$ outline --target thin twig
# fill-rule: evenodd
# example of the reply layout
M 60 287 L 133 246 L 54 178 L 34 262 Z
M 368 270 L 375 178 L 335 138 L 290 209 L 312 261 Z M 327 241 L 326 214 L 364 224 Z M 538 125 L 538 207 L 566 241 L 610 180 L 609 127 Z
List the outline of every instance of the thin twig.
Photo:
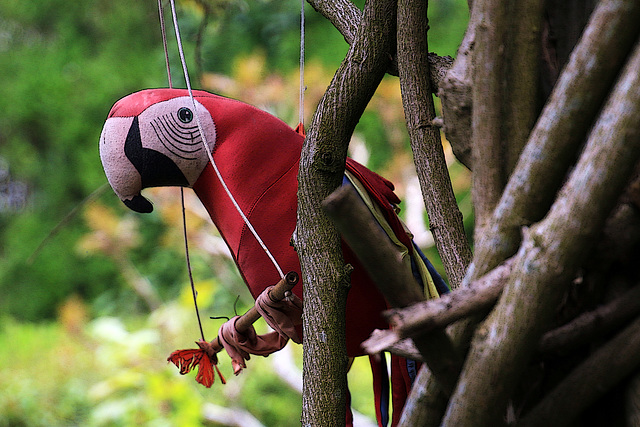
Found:
M 427 3 L 423 0 L 406 0 L 398 2 L 398 19 L 397 50 L 399 77 L 406 122 L 416 169 L 431 229 L 451 287 L 455 289 L 460 285 L 472 257 L 472 252 L 465 233 L 462 214 L 458 207 L 446 163 L 439 129 L 431 125 L 435 117 L 435 108 L 432 93 L 438 91 L 432 88 L 428 77 L 430 67 L 427 55 L 428 48 L 427 39 Z
M 58 234 L 70 221 L 74 219 L 81 210 L 83 208 L 101 196 L 109 187 L 108 183 L 104 183 L 72 208 L 49 233 L 41 242 L 26 261 L 27 265 L 31 265 L 42 249 L 48 244 L 50 240 Z

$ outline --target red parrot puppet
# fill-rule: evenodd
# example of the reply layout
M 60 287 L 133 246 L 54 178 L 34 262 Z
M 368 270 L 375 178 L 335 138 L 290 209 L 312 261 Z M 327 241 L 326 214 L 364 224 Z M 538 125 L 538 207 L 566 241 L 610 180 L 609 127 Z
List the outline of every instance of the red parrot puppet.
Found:
M 227 245 L 242 276 L 254 298 L 266 288 L 280 279 L 279 274 L 263 249 L 247 227 L 214 171 L 203 144 L 201 129 L 223 180 L 239 206 L 283 270 L 300 272 L 299 258 L 289 242 L 296 225 L 297 193 L 297 176 L 303 137 L 279 119 L 251 105 L 203 91 L 193 91 L 194 102 L 185 89 L 150 89 L 131 94 L 116 102 L 109 113 L 100 138 L 100 155 L 109 184 L 125 205 L 136 212 L 149 213 L 154 206 L 140 194 L 143 188 L 162 186 L 191 187 L 202 202 Z M 347 352 L 350 357 L 362 356 L 361 342 L 368 338 L 373 330 L 389 328 L 380 313 L 387 308 L 386 302 L 349 248 L 343 243 L 345 261 L 354 266 L 347 302 L 346 325 Z M 399 201 L 390 182 L 352 160 L 347 159 L 345 185 L 356 185 L 377 205 L 396 237 L 412 256 L 412 264 L 421 259 L 428 269 L 426 288 L 432 294 L 447 292 L 447 286 L 413 243 L 395 213 L 394 207 Z M 394 422 L 399 416 L 415 372 L 415 363 L 392 355 L 391 383 L 394 400 Z M 388 392 L 381 385 L 386 379 L 386 364 L 371 356 L 374 373 L 374 387 L 379 425 L 386 425 Z M 302 299 L 302 289 L 298 285 L 293 291 Z

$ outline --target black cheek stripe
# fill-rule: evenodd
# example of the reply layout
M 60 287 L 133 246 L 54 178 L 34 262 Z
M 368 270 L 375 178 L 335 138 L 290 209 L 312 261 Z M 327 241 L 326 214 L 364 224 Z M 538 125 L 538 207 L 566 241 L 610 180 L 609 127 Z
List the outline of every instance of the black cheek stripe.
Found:
M 143 188 L 166 186 L 189 186 L 188 181 L 178 166 L 168 157 L 162 153 L 142 146 L 138 117 L 134 117 L 133 121 L 126 138 L 124 150 L 126 156 L 131 162 L 140 174 Z

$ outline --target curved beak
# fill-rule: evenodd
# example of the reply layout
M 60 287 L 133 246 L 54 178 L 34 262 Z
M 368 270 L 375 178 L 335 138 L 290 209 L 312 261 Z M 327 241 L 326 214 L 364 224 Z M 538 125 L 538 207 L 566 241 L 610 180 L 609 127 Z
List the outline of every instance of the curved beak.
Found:
M 121 201 L 129 208 L 136 212 L 141 213 L 149 213 L 153 211 L 153 206 L 151 202 L 146 198 L 140 194 L 133 196 L 133 198 L 128 200 L 127 199 Z
M 173 97 L 160 101 L 148 98 L 149 92 L 143 91 L 124 98 L 116 103 L 105 122 L 100 138 L 100 155 L 104 170 L 111 187 L 125 205 L 136 212 L 147 213 L 153 211 L 153 205 L 140 193 L 143 188 L 170 186 L 190 187 L 199 177 L 209 161 L 200 145 L 204 138 L 200 133 L 205 131 L 211 145 L 215 142 L 215 125 L 211 115 L 203 104 L 197 103 L 196 112 L 203 122 L 202 128 L 191 120 L 195 112 L 184 106 L 189 98 L 185 96 Z M 123 107 L 131 103 L 136 108 L 129 110 Z M 123 115 L 114 115 L 116 110 Z M 187 115 L 179 116 L 180 111 Z

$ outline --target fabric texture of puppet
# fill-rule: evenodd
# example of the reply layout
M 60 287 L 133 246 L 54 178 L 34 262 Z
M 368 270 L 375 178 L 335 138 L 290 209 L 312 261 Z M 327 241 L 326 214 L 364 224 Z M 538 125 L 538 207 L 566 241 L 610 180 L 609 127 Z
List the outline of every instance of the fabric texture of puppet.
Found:
M 289 339 L 284 337 L 277 332 L 273 332 L 262 335 L 258 335 L 253 327 L 241 333 L 236 329 L 235 324 L 240 316 L 235 316 L 221 326 L 218 333 L 218 337 L 228 354 L 232 360 L 234 374 L 239 374 L 242 369 L 246 367 L 246 363 L 250 358 L 250 354 L 266 356 L 282 349 Z
M 281 301 L 273 301 L 269 295 L 269 291 L 275 287 L 271 285 L 257 297 L 255 306 L 258 312 L 268 325 L 282 336 L 287 338 L 300 345 L 302 341 L 298 334 L 296 328 L 300 323 L 302 314 L 303 306 L 302 300 L 294 294 Z
M 186 89 L 150 89 L 134 93 L 119 100 L 111 109 L 100 137 L 100 155 L 108 180 L 115 192 L 128 207 L 139 212 L 150 212 L 154 206 L 140 194 L 143 188 L 158 186 L 184 186 L 193 188 L 229 248 L 238 269 L 254 298 L 258 297 L 267 286 L 280 280 L 278 272 L 237 211 L 208 159 L 195 118 L 197 113 L 217 167 L 229 190 L 283 271 L 294 271 L 301 274 L 298 256 L 289 242 L 296 225 L 298 165 L 304 138 L 279 119 L 248 104 L 202 91 L 193 91 L 196 107 L 195 111 Z M 386 302 L 350 248 L 343 243 L 344 260 L 354 266 L 347 302 L 346 323 L 347 354 L 352 357 L 363 355 L 360 343 L 369 337 L 373 329 L 384 329 L 388 327 L 380 313 L 387 308 Z M 430 283 L 423 283 L 431 295 L 446 291 L 446 285 L 431 266 L 416 249 L 393 208 L 399 201 L 390 182 L 349 158 L 345 168 L 356 187 L 375 205 L 391 230 L 390 236 L 398 240 L 407 251 L 407 263 L 414 271 L 422 258 L 426 263 L 422 275 Z M 293 289 L 297 297 L 302 298 L 302 286 Z M 301 326 L 295 324 L 298 341 L 302 335 Z M 410 384 L 393 383 L 393 387 L 410 387 Z M 393 407 L 402 408 L 404 400 Z

